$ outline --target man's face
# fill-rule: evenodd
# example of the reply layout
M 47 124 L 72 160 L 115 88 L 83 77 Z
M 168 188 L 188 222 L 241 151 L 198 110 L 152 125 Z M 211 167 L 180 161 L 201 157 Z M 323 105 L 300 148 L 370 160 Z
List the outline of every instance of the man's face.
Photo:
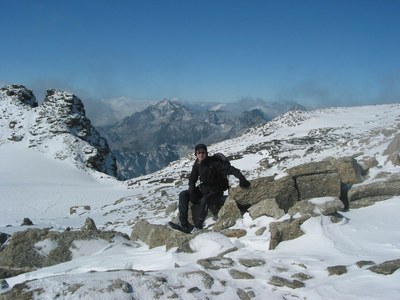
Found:
M 196 151 L 196 156 L 199 162 L 203 161 L 206 157 L 206 151 L 204 149 L 200 149 Z

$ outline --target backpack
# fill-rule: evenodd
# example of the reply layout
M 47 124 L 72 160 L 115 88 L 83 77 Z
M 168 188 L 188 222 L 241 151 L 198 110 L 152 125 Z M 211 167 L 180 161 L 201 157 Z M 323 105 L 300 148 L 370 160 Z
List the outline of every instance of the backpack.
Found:
M 213 160 L 213 168 L 217 171 L 218 175 L 217 181 L 217 185 L 222 191 L 226 191 L 229 187 L 229 182 L 228 177 L 230 173 L 231 164 L 227 157 L 224 154 L 220 153 L 215 153 L 215 154 L 211 156 Z

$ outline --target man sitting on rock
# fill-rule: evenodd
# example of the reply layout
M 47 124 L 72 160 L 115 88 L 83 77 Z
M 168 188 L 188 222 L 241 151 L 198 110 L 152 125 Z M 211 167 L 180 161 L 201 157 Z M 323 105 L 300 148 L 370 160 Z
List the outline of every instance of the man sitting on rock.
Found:
M 233 167 L 225 157 L 221 154 L 217 154 L 212 156 L 208 156 L 207 147 L 203 144 L 198 144 L 195 148 L 195 153 L 196 159 L 189 177 L 189 189 L 181 192 L 179 196 L 179 215 L 181 230 L 186 233 L 191 233 L 194 229 L 198 230 L 203 228 L 203 224 L 207 215 L 208 206 L 222 207 L 223 192 L 229 188 L 228 175 L 233 175 L 240 180 L 240 187 L 247 188 L 250 186 L 250 182 L 246 179 L 239 169 Z M 188 218 L 189 202 L 198 205 L 199 210 L 193 220 L 194 226 L 188 222 Z M 196 183 L 200 178 L 200 184 L 196 187 Z

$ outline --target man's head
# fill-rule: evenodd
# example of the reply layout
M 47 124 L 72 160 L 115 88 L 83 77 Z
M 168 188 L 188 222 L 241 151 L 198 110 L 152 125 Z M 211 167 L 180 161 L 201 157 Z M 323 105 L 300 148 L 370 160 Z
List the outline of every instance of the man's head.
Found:
M 207 156 L 207 149 L 206 145 L 202 144 L 197 144 L 195 148 L 195 154 L 196 158 L 200 161 L 204 160 Z

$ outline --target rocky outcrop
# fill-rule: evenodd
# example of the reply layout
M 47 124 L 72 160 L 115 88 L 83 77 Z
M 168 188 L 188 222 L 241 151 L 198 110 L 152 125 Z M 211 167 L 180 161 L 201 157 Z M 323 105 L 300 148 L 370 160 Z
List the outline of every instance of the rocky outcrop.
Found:
M 29 148 L 33 148 L 45 152 L 54 151 L 54 157 L 61 160 L 70 159 L 80 168 L 89 168 L 113 176 L 117 176 L 117 167 L 115 158 L 111 152 L 107 142 L 91 124 L 90 120 L 86 116 L 83 102 L 75 95 L 67 92 L 55 90 L 48 90 L 43 103 L 39 106 L 32 91 L 21 85 L 10 85 L 0 89 L 0 99 L 3 108 L 2 112 L 4 117 L 0 118 L 0 128 L 4 129 L 4 134 L 9 141 L 16 142 L 24 141 Z M 57 149 L 54 148 L 54 139 L 61 146 Z
M 92 230 L 85 228 L 84 230 L 76 231 L 55 232 L 48 229 L 30 229 L 13 234 L 6 244 L 0 252 L 0 278 L 5 278 L 15 276 L 19 274 L 31 271 L 35 269 L 54 265 L 71 260 L 72 256 L 71 250 L 75 241 L 101 239 L 112 243 L 115 237 L 120 237 L 129 242 L 129 237 L 123 234 L 115 232 Z
M 364 184 L 360 184 L 352 186 L 349 190 L 347 194 L 348 200 L 349 200 L 350 208 L 356 208 L 368 206 L 373 204 L 376 202 L 385 200 L 397 195 L 400 195 L 400 177 L 397 173 L 393 175 L 390 175 L 384 178 L 379 178 L 372 182 Z
M 400 176 L 394 175 L 381 174 L 381 178 L 374 182 L 366 184 L 361 183 L 368 169 L 361 167 L 353 157 L 330 158 L 321 161 L 303 164 L 287 170 L 287 175 L 276 179 L 271 176 L 251 180 L 251 187 L 247 189 L 236 187 L 230 189 L 229 194 L 224 204 L 218 213 L 218 218 L 211 229 L 229 237 L 239 238 L 247 233 L 231 229 L 246 211 L 254 219 L 264 216 L 271 217 L 278 220 L 287 214 L 290 218 L 280 221 L 272 222 L 269 227 L 270 238 L 269 249 L 274 249 L 283 241 L 296 238 L 302 235 L 301 225 L 309 218 L 319 216 L 331 216 L 331 222 L 338 222 L 343 218 L 338 212 L 349 207 L 346 201 L 350 201 L 350 207 L 356 207 L 365 206 L 400 194 L 399 182 Z M 188 238 L 184 239 L 184 235 L 177 235 L 175 231 L 161 225 L 153 225 L 145 221 L 141 221 L 136 224 L 132 233 L 133 238 L 142 240 L 151 247 L 155 247 L 168 244 L 168 248 L 177 247 L 182 251 L 192 251 L 188 245 Z M 343 194 L 343 186 L 349 187 Z
M 21 103 L 27 106 L 32 107 L 37 107 L 38 105 L 36 98 L 31 90 L 22 85 L 18 85 L 14 84 L 14 85 L 5 86 L 0 89 L 0 93 L 2 93 L 12 99 L 16 104 Z

